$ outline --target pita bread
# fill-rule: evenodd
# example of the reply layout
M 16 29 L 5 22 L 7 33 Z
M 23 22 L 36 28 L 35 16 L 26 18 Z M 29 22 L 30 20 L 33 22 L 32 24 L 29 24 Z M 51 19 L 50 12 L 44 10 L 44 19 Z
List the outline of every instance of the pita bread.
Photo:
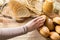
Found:
M 28 0 L 26 1 L 27 3 L 27 8 L 28 8 L 34 12 L 39 15 L 41 14 L 42 8 L 43 0 Z
M 1 18 L 0 16 L 0 23 L 10 23 L 15 22 L 15 20 L 7 18 L 6 18 L 2 16 Z
M 16 1 L 11 1 L 6 5 L 8 6 L 4 8 L 2 14 L 8 16 L 10 16 L 15 19 L 26 18 L 31 16 L 29 10 L 24 6 L 18 2 Z M 4 11 L 5 11 L 5 12 L 4 13 Z
M 43 13 L 41 13 L 42 9 L 43 1 L 45 0 L 14 0 L 22 4 L 28 8 L 32 11 L 36 13 L 34 14 L 38 14 L 39 15 Z M 11 0 L 11 1 L 12 1 L 13 0 Z
M 41 14 L 42 8 L 43 0 L 14 0 L 19 2 L 28 8 L 32 11 L 39 15 Z
M 13 13 L 11 9 L 7 6 L 6 6 L 3 8 L 2 15 L 10 17 L 13 17 L 12 13 L 13 15 Z

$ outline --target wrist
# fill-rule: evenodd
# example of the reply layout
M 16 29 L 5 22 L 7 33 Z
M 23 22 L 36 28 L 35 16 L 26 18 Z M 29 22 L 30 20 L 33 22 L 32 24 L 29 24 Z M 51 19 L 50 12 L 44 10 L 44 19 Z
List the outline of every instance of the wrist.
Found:
M 33 31 L 35 28 L 31 26 L 25 25 L 24 24 L 24 28 L 25 28 L 27 32 Z
M 23 27 L 24 31 L 24 33 L 30 32 L 28 30 L 28 28 L 25 24 Z

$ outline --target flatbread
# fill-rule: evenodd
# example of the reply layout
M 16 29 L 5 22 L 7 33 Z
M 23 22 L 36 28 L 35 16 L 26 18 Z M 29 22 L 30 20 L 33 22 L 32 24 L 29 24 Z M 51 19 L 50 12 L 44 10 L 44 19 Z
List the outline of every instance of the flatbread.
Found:
M 2 15 L 9 17 L 13 17 L 12 13 L 13 15 L 13 13 L 11 9 L 7 6 L 6 6 L 3 8 Z
M 7 5 L 3 10 L 2 14 L 8 16 L 10 16 L 15 19 L 26 18 L 31 16 L 29 10 L 23 5 L 16 1 L 10 1 Z
M 42 10 L 43 0 L 29 0 L 25 1 L 27 2 L 27 8 L 28 8 L 37 14 L 40 15 Z
M 28 8 L 32 11 L 36 13 L 35 14 L 41 15 L 42 13 L 41 14 L 43 3 L 44 0 L 14 0 L 20 3 Z M 12 1 L 13 0 L 11 0 L 11 1 Z

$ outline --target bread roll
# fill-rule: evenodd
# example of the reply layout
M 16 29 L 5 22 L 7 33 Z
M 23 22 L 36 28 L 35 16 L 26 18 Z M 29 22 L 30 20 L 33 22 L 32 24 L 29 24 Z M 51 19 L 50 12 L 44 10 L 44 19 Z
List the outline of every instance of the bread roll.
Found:
M 53 11 L 53 0 L 46 0 L 43 4 L 43 10 L 44 14 L 51 18 L 52 19 L 55 17 L 60 17 L 60 16 L 55 13 L 51 12 Z
M 60 15 L 60 9 L 58 14 Z
M 45 26 L 44 25 L 41 29 L 40 27 L 40 31 L 41 35 L 45 36 L 43 37 L 48 37 L 49 35 L 49 31 L 50 33 L 49 29 Z
M 55 17 L 54 19 L 53 17 L 53 22 L 54 22 L 60 25 L 60 17 Z
M 48 18 L 47 19 L 45 23 L 45 24 L 49 29 L 50 30 L 54 30 L 54 25 L 52 19 Z
M 53 0 L 46 0 L 43 5 L 43 12 L 47 13 L 51 13 L 53 9 Z
M 55 28 L 56 32 L 60 34 L 60 26 L 56 26 Z
M 59 34 L 55 32 L 51 32 L 50 34 L 50 38 L 53 40 L 60 40 L 60 38 Z

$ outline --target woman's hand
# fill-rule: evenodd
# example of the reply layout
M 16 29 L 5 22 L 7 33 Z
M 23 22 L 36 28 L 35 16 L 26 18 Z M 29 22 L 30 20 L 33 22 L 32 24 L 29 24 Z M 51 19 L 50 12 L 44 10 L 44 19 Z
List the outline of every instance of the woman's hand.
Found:
M 36 18 L 32 20 L 25 25 L 28 29 L 28 31 L 31 31 L 40 27 L 44 24 L 46 17 L 47 16 L 43 15 L 41 16 Z

